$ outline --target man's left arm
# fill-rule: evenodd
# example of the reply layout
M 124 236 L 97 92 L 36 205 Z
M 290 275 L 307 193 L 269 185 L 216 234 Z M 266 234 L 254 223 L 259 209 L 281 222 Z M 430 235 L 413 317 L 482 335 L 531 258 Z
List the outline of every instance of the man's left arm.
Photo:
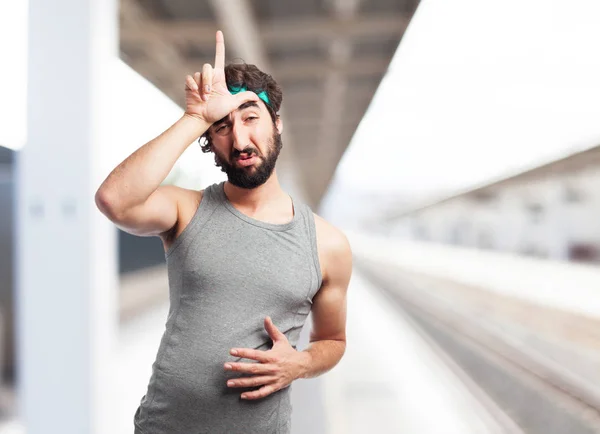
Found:
M 324 274 L 321 287 L 314 297 L 311 310 L 312 324 L 310 335 L 310 344 L 297 355 L 301 356 L 301 367 L 298 377 L 306 379 L 318 376 L 330 370 L 341 360 L 346 348 L 346 338 L 345 329 L 346 323 L 347 291 L 352 271 L 352 253 L 348 240 L 342 232 L 317 216 L 318 224 L 317 235 L 321 226 L 321 239 L 318 243 L 320 252 L 319 256 L 323 266 Z
M 260 363 L 226 362 L 223 369 L 252 374 L 254 376 L 229 379 L 227 383 L 228 387 L 244 387 L 259 386 L 258 390 L 248 391 L 241 394 L 242 399 L 261 399 L 276 391 L 288 386 L 296 379 L 316 377 L 330 370 L 341 360 L 346 348 L 345 324 L 346 320 L 346 296 L 352 270 L 352 255 L 350 246 L 344 234 L 321 218 L 316 215 L 317 229 L 317 242 L 323 277 L 321 287 L 314 296 L 311 310 L 312 316 L 312 324 L 309 346 L 300 352 L 291 346 L 286 336 L 273 323 L 270 317 L 265 318 L 264 326 L 273 341 L 273 349 L 262 351 L 250 348 L 231 348 L 230 355 L 256 360 Z

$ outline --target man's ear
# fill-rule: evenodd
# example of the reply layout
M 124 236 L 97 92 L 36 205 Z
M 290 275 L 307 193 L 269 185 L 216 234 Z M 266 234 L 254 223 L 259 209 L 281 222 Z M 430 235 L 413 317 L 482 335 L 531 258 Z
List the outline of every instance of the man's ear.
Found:
M 276 124 L 277 129 L 280 135 L 283 131 L 283 124 L 279 115 L 277 115 Z

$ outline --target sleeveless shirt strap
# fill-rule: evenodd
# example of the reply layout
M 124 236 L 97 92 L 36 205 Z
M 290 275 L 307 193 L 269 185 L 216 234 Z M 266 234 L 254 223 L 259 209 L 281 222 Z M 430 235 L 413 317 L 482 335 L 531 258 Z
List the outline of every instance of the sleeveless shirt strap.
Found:
M 322 283 L 322 276 L 318 252 L 316 230 L 315 217 L 311 209 L 307 204 L 303 204 L 303 210 L 307 223 L 310 237 L 311 251 L 315 268 L 318 284 L 319 289 Z

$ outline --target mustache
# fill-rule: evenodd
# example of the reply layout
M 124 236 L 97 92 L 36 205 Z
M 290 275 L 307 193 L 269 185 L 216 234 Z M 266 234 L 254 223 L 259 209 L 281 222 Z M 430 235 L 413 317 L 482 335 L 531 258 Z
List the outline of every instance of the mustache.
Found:
M 250 146 L 247 147 L 240 151 L 236 149 L 233 150 L 231 154 L 231 158 L 233 159 L 237 158 L 242 154 L 247 154 L 248 156 L 252 156 L 254 155 L 259 156 L 258 151 Z

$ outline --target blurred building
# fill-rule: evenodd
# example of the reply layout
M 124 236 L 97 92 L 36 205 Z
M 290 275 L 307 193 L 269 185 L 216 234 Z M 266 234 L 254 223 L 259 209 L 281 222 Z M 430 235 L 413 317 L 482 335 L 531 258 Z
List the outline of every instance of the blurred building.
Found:
M 502 251 L 553 259 L 600 262 L 600 227 L 598 223 L 600 210 L 600 146 L 597 146 L 521 173 L 420 206 L 389 212 L 386 218 L 386 230 L 390 233 L 403 238 Z

